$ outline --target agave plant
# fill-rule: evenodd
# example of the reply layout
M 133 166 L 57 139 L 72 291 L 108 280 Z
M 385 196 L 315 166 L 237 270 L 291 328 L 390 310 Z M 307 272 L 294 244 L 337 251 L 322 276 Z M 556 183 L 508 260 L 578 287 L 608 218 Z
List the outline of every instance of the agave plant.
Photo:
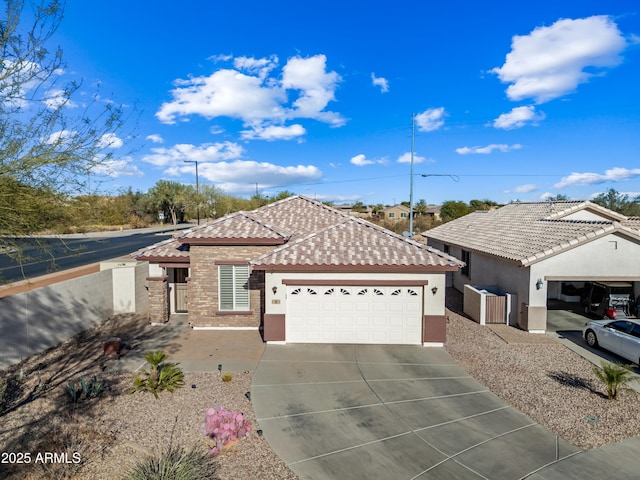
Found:
M 152 393 L 156 399 L 159 398 L 158 393 L 164 390 L 171 392 L 184 385 L 184 375 L 182 370 L 177 363 L 164 362 L 167 358 L 167 354 L 160 351 L 146 353 L 145 358 L 150 366 L 149 370 L 144 369 L 140 374 L 136 374 L 134 378 L 134 384 L 131 393 L 139 391 L 147 391 Z
M 601 363 L 601 367 L 594 366 L 593 370 L 598 379 L 603 382 L 607 390 L 607 398 L 614 401 L 617 397 L 617 394 L 620 388 L 625 386 L 629 382 L 635 380 L 632 373 L 630 366 L 602 361 Z

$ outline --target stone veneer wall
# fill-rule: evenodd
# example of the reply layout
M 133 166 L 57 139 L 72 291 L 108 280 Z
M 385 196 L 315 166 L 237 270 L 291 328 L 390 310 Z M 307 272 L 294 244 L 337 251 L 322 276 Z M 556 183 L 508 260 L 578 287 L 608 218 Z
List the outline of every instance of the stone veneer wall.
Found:
M 250 312 L 238 314 L 231 312 L 219 312 L 218 307 L 218 266 L 215 261 L 237 261 L 241 265 L 258 256 L 272 251 L 275 246 L 203 246 L 191 245 L 190 250 L 190 266 L 191 270 L 188 286 L 189 309 L 188 316 L 189 322 L 195 327 L 260 327 L 264 311 L 264 299 L 262 294 L 264 290 L 265 278 L 263 271 L 255 271 L 251 273 L 249 281 L 250 289 Z
M 160 276 L 158 277 L 147 277 L 148 287 L 148 299 L 149 321 L 153 323 L 163 323 L 169 321 L 168 282 L 168 276 Z

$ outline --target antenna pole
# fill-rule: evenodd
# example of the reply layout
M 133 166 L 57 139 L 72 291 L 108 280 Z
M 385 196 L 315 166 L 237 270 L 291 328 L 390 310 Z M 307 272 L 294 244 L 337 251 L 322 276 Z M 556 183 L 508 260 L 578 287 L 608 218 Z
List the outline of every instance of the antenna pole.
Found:
M 414 152 L 415 134 L 414 125 L 415 125 L 414 118 L 416 114 L 412 113 L 411 122 L 411 149 L 410 172 L 410 201 L 409 224 L 409 238 L 413 238 L 413 202 L 414 162 Z

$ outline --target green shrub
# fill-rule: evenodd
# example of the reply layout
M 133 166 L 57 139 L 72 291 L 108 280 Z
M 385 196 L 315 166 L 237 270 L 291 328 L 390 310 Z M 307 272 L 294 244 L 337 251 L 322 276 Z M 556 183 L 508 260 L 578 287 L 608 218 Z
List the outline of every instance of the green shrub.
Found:
M 184 385 L 184 375 L 182 369 L 175 363 L 165 362 L 167 355 L 163 352 L 158 351 L 156 352 L 150 352 L 145 355 L 145 359 L 151 366 L 149 370 L 142 370 L 141 374 L 134 375 L 134 385 L 130 392 L 133 393 L 141 391 L 152 392 L 155 398 L 159 398 L 158 393 L 164 390 L 171 392 Z
M 104 382 L 98 380 L 95 375 L 89 380 L 84 376 L 78 381 L 69 381 L 67 385 L 66 390 L 73 404 L 74 403 L 81 403 L 88 399 L 97 397 L 104 391 Z
M 232 381 L 233 377 L 234 376 L 230 373 L 225 373 L 221 375 L 221 380 L 226 383 Z
M 594 366 L 593 371 L 599 380 L 604 384 L 607 391 L 607 398 L 614 401 L 617 397 L 617 394 L 620 388 L 625 386 L 630 381 L 636 380 L 633 377 L 631 367 L 626 365 L 601 361 L 601 367 Z
M 156 455 L 150 455 L 138 461 L 125 476 L 125 480 L 197 480 L 213 478 L 217 470 L 217 466 L 206 451 L 201 451 L 195 447 L 186 450 L 180 447 L 170 447 L 168 450 Z

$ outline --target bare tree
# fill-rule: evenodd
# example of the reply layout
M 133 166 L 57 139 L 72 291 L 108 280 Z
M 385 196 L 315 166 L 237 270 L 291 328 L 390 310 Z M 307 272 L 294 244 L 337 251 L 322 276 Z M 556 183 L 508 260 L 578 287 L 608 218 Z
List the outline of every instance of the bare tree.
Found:
M 26 3 L 20 0 L 4 0 L 5 15 L 0 20 L 0 233 L 7 235 L 29 235 L 48 227 L 46 211 L 51 215 L 54 210 L 80 193 L 87 192 L 91 177 L 106 173 L 112 164 L 112 149 L 114 142 L 121 142 L 118 135 L 125 125 L 124 109 L 94 93 L 87 104 L 79 99 L 83 83 L 66 79 L 62 48 L 52 47 L 54 34 L 63 18 L 63 4 L 55 2 Z

